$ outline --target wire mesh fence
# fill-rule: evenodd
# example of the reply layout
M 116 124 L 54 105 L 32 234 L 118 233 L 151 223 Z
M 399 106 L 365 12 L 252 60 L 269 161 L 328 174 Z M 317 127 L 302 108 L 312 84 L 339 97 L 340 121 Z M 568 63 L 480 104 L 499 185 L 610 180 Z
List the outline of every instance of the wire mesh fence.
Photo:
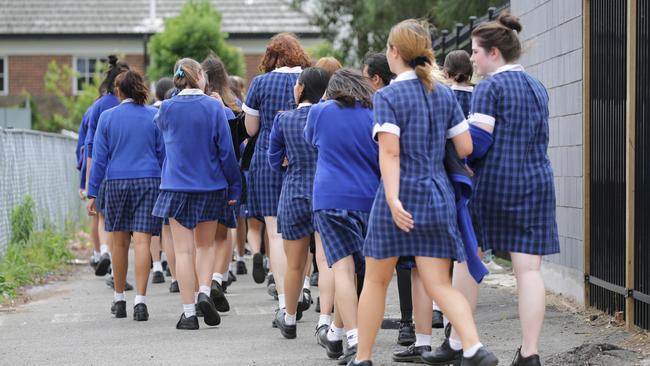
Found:
M 0 129 L 0 256 L 3 255 L 11 237 L 11 227 L 10 218 L 12 209 L 23 201 L 25 196 L 31 196 L 35 205 L 36 218 L 35 223 L 36 229 L 42 228 L 47 224 L 58 230 L 64 230 L 66 221 L 79 222 L 82 208 L 77 192 L 79 173 L 76 169 L 75 156 L 76 139 L 67 136 L 26 130 Z

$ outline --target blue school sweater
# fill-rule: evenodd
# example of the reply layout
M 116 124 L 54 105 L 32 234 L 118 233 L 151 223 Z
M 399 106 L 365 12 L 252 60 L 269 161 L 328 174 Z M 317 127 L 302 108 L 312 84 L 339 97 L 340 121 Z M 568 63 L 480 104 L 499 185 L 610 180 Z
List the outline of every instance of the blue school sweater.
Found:
M 313 198 L 313 210 L 330 209 L 345 209 L 370 212 L 378 186 L 380 173 L 378 161 L 378 145 L 372 140 L 373 118 L 373 113 L 371 109 L 362 107 L 359 103 L 354 107 L 343 107 L 333 100 L 329 100 L 313 105 L 309 112 L 304 134 L 306 140 L 318 149 L 318 156 L 314 183 Z
M 205 95 L 198 89 L 185 89 L 176 96 L 163 102 L 155 120 L 163 135 L 166 152 L 166 158 L 163 164 L 162 173 L 161 190 L 181 192 L 207 192 L 228 188 L 228 200 L 238 200 L 241 192 L 241 180 L 224 105 L 220 101 Z
M 108 93 L 96 100 L 90 108 L 88 119 L 88 127 L 85 140 L 85 146 L 86 157 L 92 157 L 92 153 L 94 138 L 100 116 L 105 111 L 116 106 L 120 103 L 117 97 L 110 93 Z
M 105 111 L 100 117 L 94 140 L 93 162 L 89 178 L 88 196 L 96 197 L 100 186 L 103 180 L 149 178 L 160 177 L 165 152 L 161 132 L 153 122 L 157 111 L 154 107 L 138 105 L 127 99 L 120 105 Z
M 86 164 L 85 143 L 85 139 L 87 132 L 88 126 L 88 122 L 90 111 L 90 106 L 84 114 L 79 127 L 78 134 L 78 138 L 76 150 L 77 165 L 77 169 L 80 170 L 80 189 L 86 189 Z

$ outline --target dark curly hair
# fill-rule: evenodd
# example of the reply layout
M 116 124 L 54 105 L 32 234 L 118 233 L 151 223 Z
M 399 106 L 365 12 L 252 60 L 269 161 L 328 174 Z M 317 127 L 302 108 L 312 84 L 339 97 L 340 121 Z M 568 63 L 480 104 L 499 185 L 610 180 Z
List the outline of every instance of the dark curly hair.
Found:
M 299 66 L 303 68 L 311 67 L 312 60 L 303 48 L 296 35 L 289 33 L 279 33 L 272 37 L 267 47 L 264 55 L 259 66 L 259 70 L 263 72 L 270 72 L 277 68 L 286 66 L 291 67 Z
M 115 80 L 115 86 L 120 96 L 124 99 L 129 98 L 133 99 L 136 104 L 143 105 L 145 104 L 148 98 L 148 89 L 141 74 L 133 70 L 129 70 L 118 75 Z
M 119 62 L 117 56 L 113 55 L 108 55 L 108 68 L 106 72 L 106 75 L 99 88 L 100 95 L 107 93 L 113 93 L 114 89 L 114 85 L 116 77 L 121 73 L 126 71 L 130 69 L 128 64 L 125 62 Z
M 330 79 L 326 93 L 328 99 L 334 100 L 341 105 L 348 107 L 354 107 L 357 102 L 361 103 L 365 108 L 373 108 L 372 97 L 374 91 L 368 80 L 364 77 L 358 71 L 350 69 L 340 69 Z

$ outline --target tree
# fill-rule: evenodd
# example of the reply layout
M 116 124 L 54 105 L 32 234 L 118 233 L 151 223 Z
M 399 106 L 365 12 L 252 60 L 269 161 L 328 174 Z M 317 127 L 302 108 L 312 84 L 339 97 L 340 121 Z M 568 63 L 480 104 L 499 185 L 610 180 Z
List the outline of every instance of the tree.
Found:
M 507 2 L 506 0 L 438 0 L 434 8 L 434 22 L 439 29 L 443 29 L 446 28 L 450 30 L 454 27 L 456 23 L 467 23 L 468 17 L 473 15 L 480 16 L 486 13 L 488 8 L 492 6 L 500 6 Z
M 153 80 L 173 74 L 173 67 L 178 59 L 188 57 L 195 59 L 200 62 L 212 51 L 221 58 L 230 74 L 243 76 L 244 70 L 244 61 L 241 52 L 235 48 L 228 45 L 225 40 L 227 34 L 220 31 L 222 15 L 206 0 L 189 0 L 184 6 L 179 15 L 165 20 L 165 27 L 164 31 L 153 36 L 148 45 L 148 50 L 151 57 L 151 63 L 148 69 L 148 76 Z

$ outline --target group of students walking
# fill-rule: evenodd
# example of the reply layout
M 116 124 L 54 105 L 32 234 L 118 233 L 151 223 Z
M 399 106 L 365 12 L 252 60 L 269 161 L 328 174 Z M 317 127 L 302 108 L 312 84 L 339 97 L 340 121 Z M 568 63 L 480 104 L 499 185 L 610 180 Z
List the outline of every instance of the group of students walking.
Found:
M 460 50 L 449 54 L 442 69 L 436 66 L 427 24 L 405 19 L 390 30 L 385 52 L 367 55 L 361 72 L 344 68 L 332 57 L 313 62 L 294 35 L 281 32 L 270 40 L 260 65 L 261 74 L 253 79 L 244 98 L 215 54 L 201 63 L 187 58 L 176 61 L 172 79 L 157 82 L 157 103 L 147 107 L 148 93 L 143 76 L 112 58 L 100 97 L 89 109 L 80 128 L 80 165 L 88 174 L 82 188 L 87 187 L 88 209 L 100 234 L 93 259 L 98 276 L 112 270 L 115 292 L 111 310 L 116 317 L 126 317 L 125 291 L 129 244 L 134 241 L 136 293 L 133 312 L 134 320 L 147 320 L 146 293 L 152 257 L 154 273 L 161 272 L 159 245 L 151 238 L 162 235 L 162 246 L 183 306 L 177 329 L 199 329 L 199 315 L 209 327 L 220 324 L 220 313 L 230 310 L 224 288 L 235 249 L 239 275 L 247 272 L 242 259 L 246 240 L 253 254 L 253 279 L 259 283 L 269 280 L 269 292 L 279 303 L 271 324 L 287 339 L 297 338 L 296 324 L 312 301 L 306 284 L 313 262 L 317 264 L 320 314 L 315 339 L 339 365 L 372 365 L 372 348 L 383 318 L 388 285 L 397 270 L 402 319 L 398 342 L 409 347 L 393 354 L 393 361 L 448 365 L 497 365 L 499 360 L 481 344 L 473 317 L 481 279 L 488 273 L 480 258 L 481 249 L 509 253 L 517 281 L 522 340 L 512 365 L 539 365 L 538 342 L 544 317 L 545 293 L 540 270 L 541 256 L 559 252 L 552 171 L 548 156 L 548 96 L 544 86 L 515 63 L 521 52 L 519 19 L 506 13 L 494 21 L 481 24 L 472 32 L 472 55 Z M 432 327 L 445 329 L 445 341 L 435 349 L 431 347 Z M 472 83 L 474 70 L 483 78 L 475 87 Z

